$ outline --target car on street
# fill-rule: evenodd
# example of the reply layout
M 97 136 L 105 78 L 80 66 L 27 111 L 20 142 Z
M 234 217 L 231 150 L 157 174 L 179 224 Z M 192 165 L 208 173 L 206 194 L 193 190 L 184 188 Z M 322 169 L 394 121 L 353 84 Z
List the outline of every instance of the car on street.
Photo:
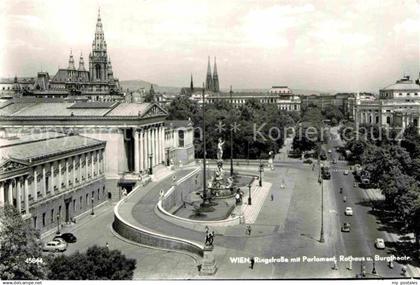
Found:
M 345 222 L 341 228 L 341 231 L 344 232 L 350 232 L 350 223 L 346 222 Z
M 328 153 L 332 153 L 332 150 L 330 149 L 329 148 Z
M 63 239 L 59 238 L 55 238 L 54 240 L 44 243 L 42 250 L 48 252 L 64 252 L 67 248 L 67 244 Z
M 385 249 L 385 243 L 384 239 L 380 238 L 377 238 L 375 241 L 375 247 L 378 249 Z
M 303 163 L 307 164 L 311 164 L 314 162 L 310 159 L 307 159 L 303 161 Z
M 64 240 L 65 242 L 70 243 L 75 243 L 77 240 L 76 236 L 75 236 L 71 233 L 64 233 L 59 236 L 56 236 L 54 239 L 54 240 L 59 238 Z
M 353 211 L 351 207 L 346 207 L 345 211 L 345 215 L 348 216 L 352 216 L 353 215 Z
M 345 169 L 343 173 L 345 175 L 349 175 L 349 170 Z

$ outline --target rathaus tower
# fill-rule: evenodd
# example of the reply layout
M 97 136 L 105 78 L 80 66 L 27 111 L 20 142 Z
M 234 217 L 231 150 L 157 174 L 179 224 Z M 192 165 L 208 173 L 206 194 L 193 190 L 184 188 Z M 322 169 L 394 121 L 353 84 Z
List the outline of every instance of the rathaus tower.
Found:
M 92 51 L 89 56 L 89 67 L 90 81 L 107 81 L 112 78 L 112 69 L 110 61 L 107 54 L 107 47 L 106 42 L 104 38 L 104 33 L 100 15 L 100 11 L 98 11 L 98 16 L 95 33 L 95 37 L 92 44 Z

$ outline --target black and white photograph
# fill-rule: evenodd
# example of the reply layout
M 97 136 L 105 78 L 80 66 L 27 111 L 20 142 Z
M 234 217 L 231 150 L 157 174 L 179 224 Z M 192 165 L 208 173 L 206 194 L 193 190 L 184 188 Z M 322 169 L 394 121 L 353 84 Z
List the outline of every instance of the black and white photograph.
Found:
M 420 271 L 420 0 L 1 0 L 0 5 L 0 284 L 83 284 L 101 280 L 126 281 L 137 284 L 151 281 L 192 282 L 269 282 L 307 284 L 419 284 Z

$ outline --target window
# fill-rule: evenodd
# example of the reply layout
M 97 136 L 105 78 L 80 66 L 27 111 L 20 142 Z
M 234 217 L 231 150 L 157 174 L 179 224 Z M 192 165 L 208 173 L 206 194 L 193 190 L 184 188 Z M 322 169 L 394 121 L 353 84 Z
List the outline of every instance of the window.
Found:
M 51 212 L 50 223 L 54 223 L 54 209 L 51 209 Z
M 90 195 L 86 194 L 86 205 L 89 205 L 89 200 L 88 196 Z
M 100 200 L 100 190 L 98 187 L 97 192 L 97 199 Z
M 73 199 L 73 212 L 76 212 L 76 199 Z
M 42 215 L 42 226 L 45 227 L 45 219 L 46 215 L 45 211 Z
M 62 206 L 60 205 L 59 207 L 58 214 L 61 218 L 62 215 L 61 212 Z
M 184 147 L 184 132 L 183 130 L 179 130 L 178 132 L 179 142 L 178 146 L 180 147 Z
M 33 219 L 33 226 L 36 230 L 37 228 L 37 216 L 34 216 Z
M 80 199 L 79 204 L 79 208 L 82 209 L 82 196 L 80 196 L 80 197 L 79 201 Z

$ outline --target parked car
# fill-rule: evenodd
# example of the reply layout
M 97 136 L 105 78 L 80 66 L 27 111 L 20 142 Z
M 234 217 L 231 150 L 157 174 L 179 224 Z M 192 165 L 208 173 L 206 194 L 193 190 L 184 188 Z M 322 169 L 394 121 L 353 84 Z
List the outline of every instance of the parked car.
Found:
M 328 153 L 332 153 L 332 150 L 330 149 L 328 149 Z
M 67 248 L 67 244 L 63 239 L 59 238 L 55 238 L 54 240 L 47 242 L 44 244 L 42 249 L 43 251 L 52 252 L 64 252 Z
M 341 231 L 344 232 L 350 232 L 350 223 L 345 222 L 341 228 Z
M 381 238 L 377 238 L 375 241 L 375 247 L 378 249 L 385 249 L 385 243 L 383 239 Z
M 349 175 L 349 170 L 345 169 L 343 173 L 345 175 Z
M 311 164 L 314 162 L 310 159 L 307 159 L 303 161 L 303 163 L 307 164 Z
M 351 207 L 346 207 L 345 211 L 345 215 L 348 216 L 352 216 L 353 215 L 353 211 Z
M 55 237 L 54 240 L 60 238 L 64 240 L 65 242 L 70 243 L 75 243 L 77 240 L 76 236 L 75 236 L 71 233 L 63 233 L 62 235 L 58 236 Z

